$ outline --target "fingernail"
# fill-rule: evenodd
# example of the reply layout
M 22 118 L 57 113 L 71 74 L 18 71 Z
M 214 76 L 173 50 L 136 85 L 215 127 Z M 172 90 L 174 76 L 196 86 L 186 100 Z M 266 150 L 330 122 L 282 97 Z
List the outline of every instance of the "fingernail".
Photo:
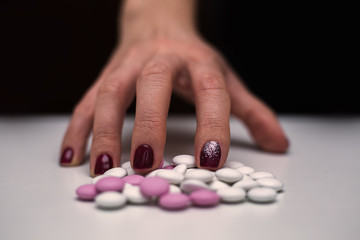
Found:
M 133 166 L 137 169 L 142 169 L 151 168 L 153 164 L 154 158 L 153 151 L 151 147 L 151 146 L 144 144 L 138 147 L 135 152 Z
M 100 175 L 102 174 L 113 167 L 113 162 L 111 156 L 110 156 L 107 154 L 102 154 L 100 155 L 99 155 L 96 161 L 96 163 L 94 173 L 96 175 Z
M 73 159 L 74 152 L 72 148 L 69 147 L 65 149 L 64 150 L 60 160 L 60 164 L 68 164 L 72 162 L 72 157 Z
M 221 148 L 218 142 L 214 141 L 209 141 L 205 143 L 201 151 L 200 158 L 200 165 L 203 167 L 213 167 L 215 168 L 219 166 L 221 155 Z

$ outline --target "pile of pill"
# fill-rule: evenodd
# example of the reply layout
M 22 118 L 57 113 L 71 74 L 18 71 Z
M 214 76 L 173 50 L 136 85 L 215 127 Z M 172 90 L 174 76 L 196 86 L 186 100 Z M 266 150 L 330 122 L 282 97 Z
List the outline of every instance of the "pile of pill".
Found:
M 173 210 L 177 210 L 184 209 L 192 205 L 203 207 L 209 207 L 216 206 L 219 202 L 230 203 L 238 203 L 248 200 L 252 202 L 263 203 L 269 203 L 275 201 L 278 192 L 282 191 L 284 184 L 271 173 L 262 171 L 256 172 L 254 169 L 236 161 L 226 161 L 224 167 L 214 172 L 208 170 L 196 168 L 194 156 L 189 155 L 177 155 L 172 160 L 172 164 L 163 167 L 164 160 L 159 168 L 153 171 L 144 176 L 135 174 L 129 162 L 125 162 L 120 167 L 116 167 L 109 170 L 102 175 L 93 178 L 92 183 L 83 185 L 75 189 L 79 200 L 95 201 L 97 207 L 104 209 L 114 209 L 124 207 L 127 203 L 136 204 L 157 204 L 164 209 Z

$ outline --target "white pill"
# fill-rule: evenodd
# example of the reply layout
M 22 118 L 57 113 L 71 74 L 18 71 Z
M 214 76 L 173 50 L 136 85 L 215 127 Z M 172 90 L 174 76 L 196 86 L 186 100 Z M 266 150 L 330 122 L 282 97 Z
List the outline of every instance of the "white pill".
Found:
M 243 167 L 244 165 L 243 163 L 236 161 L 227 161 L 224 165 L 224 167 L 236 169 L 237 168 Z
M 131 168 L 126 168 L 127 174 L 128 175 L 134 175 L 135 173 L 135 171 L 130 167 Z
M 150 201 L 150 198 L 148 198 L 141 193 L 140 188 L 139 186 L 128 184 L 130 183 L 126 183 L 124 188 L 123 193 L 126 197 L 130 203 L 139 204 L 141 204 L 146 203 Z
M 186 179 L 188 180 L 184 180 L 180 185 L 181 190 L 185 192 L 186 193 L 190 193 L 197 190 L 201 189 L 205 189 L 210 190 L 210 189 L 204 182 L 194 179 Z
M 184 164 L 189 168 L 195 167 L 195 160 L 194 156 L 190 155 L 179 155 L 175 156 L 172 160 L 173 164 L 177 165 Z
M 261 178 L 257 180 L 258 184 L 262 187 L 266 187 L 274 189 L 275 191 L 279 191 L 283 189 L 283 183 L 279 180 L 275 178 L 271 177 L 267 177 L 265 178 Z
M 253 180 L 250 176 L 246 175 L 244 175 L 242 180 L 240 181 L 247 180 L 252 180 L 253 182 Z
M 270 188 L 261 187 L 257 187 L 252 189 L 247 192 L 247 197 L 251 200 L 255 202 L 271 202 L 275 200 L 277 195 L 276 191 L 274 189 Z
M 101 179 L 106 177 L 110 177 L 106 175 L 99 175 L 97 176 L 92 179 L 92 183 L 95 184 Z
M 227 184 L 221 181 L 215 180 L 216 181 L 212 181 L 209 185 L 209 188 L 214 191 L 216 191 L 223 188 L 227 188 L 231 187 Z
M 184 175 L 185 174 L 187 170 L 187 166 L 184 164 L 181 164 L 177 165 L 174 169 L 173 167 L 173 171 L 175 171 L 179 173 Z
M 127 175 L 127 173 L 126 169 L 119 167 L 114 167 L 116 168 L 112 168 L 108 170 L 103 174 L 105 175 L 119 177 L 123 177 Z
M 275 177 L 272 173 L 268 172 L 260 171 L 259 172 L 255 172 L 249 175 L 249 176 L 255 180 L 262 178 Z
M 248 175 L 251 174 L 255 172 L 255 169 L 250 167 L 245 166 L 243 167 L 237 168 L 235 169 L 243 174 L 244 174 Z
M 125 169 L 130 168 L 131 168 L 131 164 L 130 161 L 127 161 L 123 163 L 122 162 L 121 167 Z
M 215 173 L 208 170 L 202 169 L 188 169 L 185 174 L 185 179 L 195 179 L 199 180 L 203 182 L 210 182 L 213 178 L 214 174 Z
M 148 173 L 145 177 L 155 177 L 158 171 L 162 169 L 156 169 Z
M 103 208 L 119 208 L 125 205 L 127 200 L 127 198 L 121 193 L 113 191 L 106 191 L 108 192 L 103 192 L 97 195 L 95 199 L 95 202 L 98 207 Z
M 178 186 L 171 184 L 169 189 L 169 193 L 181 193 L 181 190 Z
M 159 171 L 157 171 L 156 176 L 159 177 L 166 179 L 170 184 L 180 184 L 184 179 L 184 175 L 181 174 L 175 171 L 168 169 L 159 169 Z
M 229 183 L 233 183 L 242 179 L 243 178 L 243 174 L 240 172 L 234 169 L 228 168 L 224 168 L 217 170 L 215 173 L 216 177 L 220 180 Z
M 232 185 L 233 188 L 241 188 L 245 190 L 246 191 L 247 191 L 253 188 L 258 187 L 260 186 L 258 182 L 253 180 L 254 179 L 248 179 L 246 180 L 242 180 L 237 182 Z
M 221 201 L 229 203 L 232 203 L 242 201 L 245 199 L 246 194 L 245 190 L 244 190 L 240 188 L 232 188 L 228 187 L 230 188 L 223 188 L 218 190 L 217 193 L 220 197 Z

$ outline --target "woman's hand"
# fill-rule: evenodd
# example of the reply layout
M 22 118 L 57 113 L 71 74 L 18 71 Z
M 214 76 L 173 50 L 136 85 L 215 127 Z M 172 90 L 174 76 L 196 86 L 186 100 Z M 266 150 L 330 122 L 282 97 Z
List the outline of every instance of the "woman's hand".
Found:
M 136 113 L 131 146 L 131 165 L 137 173 L 145 173 L 155 169 L 161 164 L 166 140 L 166 122 L 171 95 L 173 90 L 185 99 L 194 103 L 196 108 L 197 127 L 194 145 L 194 151 L 197 167 L 213 170 L 220 168 L 226 161 L 230 144 L 229 113 L 236 116 L 246 124 L 257 143 L 265 150 L 276 152 L 284 152 L 288 147 L 288 142 L 273 112 L 249 91 L 228 65 L 222 56 L 200 38 L 194 29 L 192 21 L 173 16 L 166 11 L 161 15 L 161 9 L 153 9 L 157 17 L 147 18 L 148 9 L 144 15 L 133 4 L 137 1 L 130 1 L 125 4 L 122 22 L 121 41 L 100 76 L 76 107 L 63 141 L 61 163 L 64 166 L 78 165 L 83 161 L 86 143 L 92 129 L 93 139 L 90 156 L 90 171 L 92 176 L 98 175 L 113 167 L 119 166 L 121 155 L 121 136 L 123 121 L 127 109 L 136 95 Z M 179 5 L 175 8 L 177 13 L 183 9 L 185 16 L 194 10 L 191 1 L 175 1 Z M 174 8 L 163 6 L 166 10 Z M 140 14 L 137 19 L 135 14 Z

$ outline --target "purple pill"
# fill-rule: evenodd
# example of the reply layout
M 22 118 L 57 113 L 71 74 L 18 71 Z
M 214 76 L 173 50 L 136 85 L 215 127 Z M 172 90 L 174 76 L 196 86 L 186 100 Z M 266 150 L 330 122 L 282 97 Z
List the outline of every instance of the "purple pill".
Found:
M 101 192 L 110 191 L 121 191 L 124 187 L 125 183 L 123 179 L 118 177 L 108 176 L 110 177 L 103 178 L 98 181 L 95 185 L 97 190 Z
M 140 185 L 140 184 L 144 179 L 144 177 L 140 175 L 131 175 L 121 178 L 127 183 L 134 185 Z
M 195 191 L 190 194 L 190 199 L 194 205 L 206 207 L 214 206 L 218 204 L 220 199 L 220 197 L 215 193 L 209 190 L 204 189 L 200 189 Z
M 142 194 L 148 197 L 158 197 L 168 192 L 169 191 L 169 187 L 170 185 L 168 181 L 162 178 L 158 177 L 148 177 L 143 180 L 140 185 L 140 190 Z
M 170 169 L 171 170 L 175 168 L 175 165 L 169 165 L 162 168 L 163 169 Z
M 189 206 L 190 202 L 190 200 L 188 196 L 182 193 L 168 193 L 166 194 L 165 194 L 160 197 L 159 204 L 162 208 L 172 210 L 178 210 L 183 209 Z
M 96 196 L 98 192 L 95 186 L 95 184 L 87 184 L 80 186 L 76 189 L 76 193 L 79 198 L 79 199 L 86 200 L 93 200 Z

